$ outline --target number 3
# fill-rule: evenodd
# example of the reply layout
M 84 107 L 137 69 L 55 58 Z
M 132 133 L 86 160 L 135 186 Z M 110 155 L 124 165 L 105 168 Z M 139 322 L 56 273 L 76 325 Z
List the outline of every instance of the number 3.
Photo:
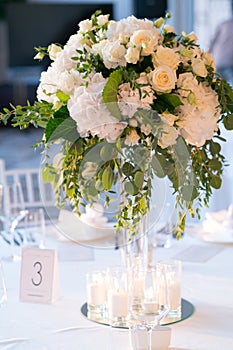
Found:
M 33 285 L 38 286 L 42 283 L 42 275 L 41 273 L 42 269 L 42 265 L 41 263 L 37 261 L 38 262 L 35 262 L 33 266 L 34 268 L 38 268 L 38 270 L 36 272 L 38 276 L 37 279 L 39 280 L 35 281 L 33 277 L 32 280 L 31 278 Z

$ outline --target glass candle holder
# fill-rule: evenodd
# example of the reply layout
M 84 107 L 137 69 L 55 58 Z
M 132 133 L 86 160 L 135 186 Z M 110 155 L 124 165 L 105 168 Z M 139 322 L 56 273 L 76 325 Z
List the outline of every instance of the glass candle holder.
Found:
M 128 282 L 127 269 L 120 267 L 112 267 L 107 269 L 107 279 L 108 289 L 107 298 L 108 312 L 109 322 L 112 327 L 126 327 L 128 322 L 129 308 L 129 301 Z
M 106 317 L 107 307 L 107 300 L 106 277 L 106 273 L 103 271 L 91 271 L 86 274 L 87 290 L 87 303 L 88 313 L 91 318 Z

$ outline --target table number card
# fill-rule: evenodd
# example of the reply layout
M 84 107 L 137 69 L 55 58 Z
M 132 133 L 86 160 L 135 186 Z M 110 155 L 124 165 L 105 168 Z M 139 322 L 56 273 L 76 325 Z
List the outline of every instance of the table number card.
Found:
M 34 248 L 23 248 L 22 251 L 21 274 L 20 279 L 20 300 L 26 302 L 45 303 L 49 303 L 57 300 L 59 295 L 58 275 L 58 271 L 57 254 L 55 250 Z

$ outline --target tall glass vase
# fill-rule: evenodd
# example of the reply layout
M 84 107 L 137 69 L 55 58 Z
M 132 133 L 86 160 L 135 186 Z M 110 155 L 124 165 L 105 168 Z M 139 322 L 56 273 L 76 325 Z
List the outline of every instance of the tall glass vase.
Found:
M 127 269 L 144 269 L 150 264 L 149 251 L 149 218 L 147 213 L 138 223 L 137 232 L 132 236 L 131 231 L 126 228 L 122 228 L 122 246 L 121 251 L 122 257 L 122 261 L 124 265 Z

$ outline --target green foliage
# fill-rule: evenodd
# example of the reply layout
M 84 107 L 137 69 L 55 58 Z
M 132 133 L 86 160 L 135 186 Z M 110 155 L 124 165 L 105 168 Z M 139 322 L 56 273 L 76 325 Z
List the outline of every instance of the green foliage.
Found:
M 120 109 L 119 109 L 117 101 L 118 101 L 117 96 L 118 92 L 118 88 L 122 81 L 122 71 L 120 70 L 116 70 L 110 74 L 108 81 L 105 86 L 103 92 L 102 97 L 103 95 L 103 100 L 111 114 L 119 120 L 121 120 L 121 116 Z

